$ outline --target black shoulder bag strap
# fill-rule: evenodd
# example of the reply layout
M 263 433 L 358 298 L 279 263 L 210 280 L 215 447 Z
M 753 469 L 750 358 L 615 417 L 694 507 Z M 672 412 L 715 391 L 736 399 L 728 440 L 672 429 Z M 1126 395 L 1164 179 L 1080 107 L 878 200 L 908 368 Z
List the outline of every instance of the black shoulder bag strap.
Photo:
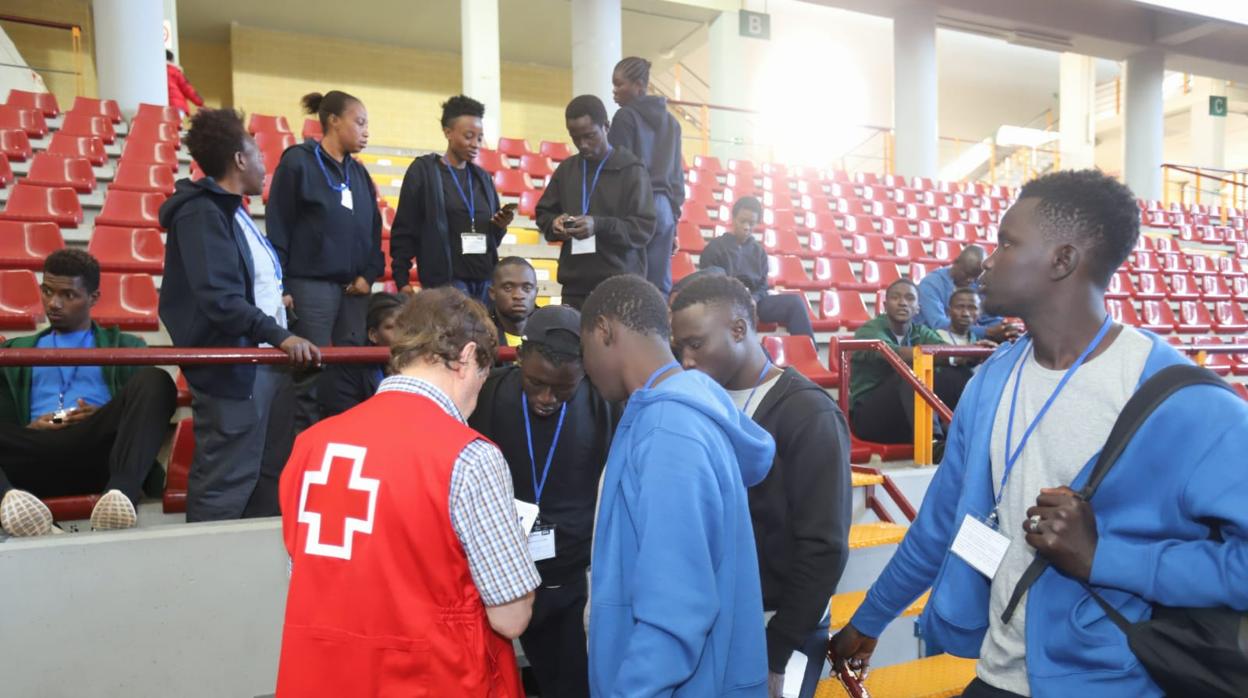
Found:
M 1116 420 L 1087 481 L 1077 496 L 1086 501 L 1090 499 L 1137 431 L 1153 412 L 1175 392 L 1185 387 L 1206 384 L 1229 389 L 1226 383 L 1213 372 L 1192 364 L 1176 364 L 1160 370 L 1145 382 L 1130 398 Z M 1002 615 L 1002 621 L 1008 623 L 1025 593 L 1050 565 L 1045 558 L 1037 556 L 1021 576 Z M 1113 622 L 1125 631 L 1129 623 L 1120 613 L 1093 592 L 1093 596 L 1101 605 Z

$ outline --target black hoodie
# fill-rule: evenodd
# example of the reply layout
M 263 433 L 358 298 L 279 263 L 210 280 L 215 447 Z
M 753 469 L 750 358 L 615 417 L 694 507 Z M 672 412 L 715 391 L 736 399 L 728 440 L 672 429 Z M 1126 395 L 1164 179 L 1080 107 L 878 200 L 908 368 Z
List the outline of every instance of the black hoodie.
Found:
M 846 419 L 836 402 L 821 388 L 791 368 L 787 367 L 752 415 L 755 421 L 775 438 L 776 459 L 766 479 L 749 489 L 748 495 L 758 554 L 764 609 L 777 612 L 766 628 L 769 667 L 772 672 L 783 673 L 792 651 L 800 647 L 817 626 L 843 572 L 849 554 L 848 539 L 852 510 L 850 454 L 850 437 Z
M 234 218 L 243 198 L 224 190 L 210 177 L 195 181 L 184 179 L 177 182 L 174 194 L 166 200 L 159 210 L 160 225 L 168 230 L 163 280 L 159 298 L 159 315 L 176 347 L 253 347 L 263 342 L 278 346 L 292 334 L 255 306 L 253 260 L 245 234 Z M 256 368 L 251 364 L 183 366 L 188 382 L 201 392 L 237 399 L 250 398 Z
M 620 108 L 616 113 L 608 135 L 608 140 L 613 146 L 627 148 L 643 162 L 649 172 L 652 190 L 655 195 L 664 194 L 672 204 L 674 218 L 679 219 L 681 207 L 685 197 L 680 124 L 667 110 L 666 97 L 651 95 L 645 95 L 635 99 L 628 105 Z

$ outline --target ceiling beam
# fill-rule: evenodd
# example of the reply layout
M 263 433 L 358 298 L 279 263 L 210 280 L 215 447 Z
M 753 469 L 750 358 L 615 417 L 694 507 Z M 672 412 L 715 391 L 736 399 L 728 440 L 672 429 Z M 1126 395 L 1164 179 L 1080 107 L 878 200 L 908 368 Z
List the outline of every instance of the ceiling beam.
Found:
M 1155 18 L 1154 27 L 1154 38 L 1157 43 L 1169 46 L 1179 46 L 1209 35 L 1226 25 L 1215 21 L 1162 13 L 1158 13 Z

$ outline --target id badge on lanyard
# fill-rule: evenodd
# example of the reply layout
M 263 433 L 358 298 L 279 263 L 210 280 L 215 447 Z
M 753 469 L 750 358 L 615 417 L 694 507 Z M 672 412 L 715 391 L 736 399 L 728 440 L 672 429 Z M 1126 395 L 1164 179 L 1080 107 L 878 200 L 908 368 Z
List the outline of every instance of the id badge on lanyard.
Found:
M 353 198 L 352 191 L 348 188 L 341 189 L 341 205 L 349 210 L 353 210 Z
M 966 514 L 951 547 L 951 551 L 972 567 L 990 579 L 994 578 L 1010 545 L 1010 539 L 1001 533 L 986 520 Z
M 485 234 L 470 232 L 465 232 L 461 234 L 461 251 L 463 255 L 478 254 L 485 254 L 488 252 L 487 239 Z

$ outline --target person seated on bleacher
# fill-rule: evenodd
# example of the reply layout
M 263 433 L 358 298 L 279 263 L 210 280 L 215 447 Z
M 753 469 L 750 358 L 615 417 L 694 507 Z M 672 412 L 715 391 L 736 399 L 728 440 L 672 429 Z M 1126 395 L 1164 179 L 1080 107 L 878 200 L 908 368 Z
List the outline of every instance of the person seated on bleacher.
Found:
M 867 441 L 889 444 L 911 443 L 913 439 L 914 405 L 914 390 L 889 364 L 884 357 L 872 351 L 857 351 L 851 356 L 850 417 L 854 435 Z M 934 330 L 917 322 L 919 310 L 918 289 L 912 280 L 905 278 L 893 282 L 885 292 L 885 311 L 862 326 L 854 334 L 855 339 L 881 340 L 909 365 L 912 358 L 912 346 L 946 344 Z M 934 389 L 938 397 L 952 408 L 956 406 L 964 381 L 947 373 L 942 367 L 937 368 Z M 934 434 L 941 436 L 940 425 L 935 423 Z
M 386 364 L 358 364 L 340 363 L 327 366 L 321 380 L 318 392 L 322 418 L 342 413 L 374 395 L 387 372 Z M 376 293 L 370 299 L 366 322 L 367 346 L 389 347 L 394 335 L 396 318 L 408 296 L 400 294 Z
M 548 306 L 536 311 L 528 322 L 519 352 L 519 364 L 495 369 L 483 387 L 469 425 L 498 446 L 509 464 L 516 498 L 540 506 L 539 520 L 528 542 L 542 580 L 534 602 L 533 619 L 519 640 L 543 698 L 583 698 L 589 695 L 584 615 L 597 489 L 619 414 L 618 407 L 604 400 L 585 377 L 581 356 L 579 312 L 567 306 Z
M 830 647 L 853 666 L 865 666 L 884 627 L 931 586 L 931 597 L 918 625 L 928 650 L 978 658 L 975 680 L 962 695 L 970 698 L 1032 696 L 1158 697 L 1164 695 L 1102 605 L 1109 604 L 1131 624 L 1150 617 L 1154 606 L 1248 609 L 1248 468 L 1241 467 L 1248 448 L 1248 406 L 1230 391 L 1210 384 L 1184 388 L 1170 396 L 1135 433 L 1090 502 L 1077 497 L 1123 408 L 1142 382 L 1166 367 L 1188 362 L 1161 338 L 1111 322 L 1103 298 L 1111 277 L 1135 247 L 1140 227 L 1136 199 L 1127 187 L 1097 170 L 1055 172 L 1027 183 L 1001 222 L 999 249 L 986 260 L 983 287 L 985 312 L 1021 318 L 1029 332 L 1020 342 L 1005 346 L 980 369 L 951 425 L 948 445 L 915 522 L 849 624 L 833 640 Z M 1014 595 L 1020 579 L 1037 558 L 1049 563 L 1022 597 Z M 968 554 L 974 532 L 985 555 Z
M 808 657 L 807 667 L 799 697 L 813 697 L 823 667 L 828 627 L 825 612 L 849 557 L 848 538 L 852 512 L 849 429 L 843 412 L 825 391 L 791 367 L 782 369 L 773 365 L 757 337 L 754 301 L 744 284 L 722 275 L 700 278 L 683 289 L 672 305 L 672 345 L 684 368 L 702 370 L 727 390 L 736 407 L 769 432 L 777 444 L 774 462 L 767 477 L 749 489 L 749 501 L 759 561 L 764 611 L 772 615 L 767 624 L 770 697 L 779 698 L 791 653 L 797 649 Z
M 945 343 L 954 346 L 997 346 L 994 341 L 986 339 L 976 339 L 972 331 L 980 314 L 981 297 L 978 291 L 970 288 L 962 288 L 955 291 L 950 298 L 948 309 L 949 327 L 936 332 Z M 962 386 L 950 388 L 960 395 L 974 373 L 975 367 L 984 360 L 980 357 L 949 357 L 941 363 L 947 363 L 941 370 L 947 373 L 950 381 L 961 378 Z
M 494 269 L 492 283 L 489 289 L 490 311 L 498 332 L 500 346 L 518 347 L 521 343 L 527 321 L 534 311 L 537 294 L 537 281 L 534 269 L 529 261 L 521 257 L 512 256 L 502 259 Z
M 699 259 L 699 269 L 722 268 L 726 274 L 739 280 L 749 289 L 755 300 L 759 320 L 764 323 L 777 323 L 784 326 L 790 334 L 814 336 L 807 303 L 804 299 L 794 294 L 786 293 L 771 295 L 768 291 L 768 261 L 766 251 L 752 233 L 762 220 L 763 210 L 761 202 L 755 197 L 744 197 L 736 201 L 732 209 L 731 230 L 708 242 Z
M 282 266 L 274 249 L 247 212 L 242 197 L 261 195 L 265 174 L 264 159 L 236 111 L 198 110 L 185 137 L 186 147 L 207 176 L 198 181 L 182 179 L 160 209 L 160 224 L 169 231 L 158 313 L 176 347 L 279 347 L 297 369 L 320 363 L 318 346 L 287 330 Z M 195 452 L 189 475 L 186 508 L 187 521 L 202 521 L 277 514 L 277 481 L 293 435 L 293 398 L 289 370 L 280 366 L 243 364 L 183 366 L 193 397 Z
M 978 280 L 982 272 L 985 252 L 982 247 L 972 244 L 963 249 L 951 266 L 937 269 L 927 274 L 919 283 L 919 299 L 920 309 L 917 321 L 935 330 L 948 330 L 951 320 L 947 311 L 954 292 L 959 289 L 967 288 L 979 291 Z M 1022 330 L 1017 324 L 1005 322 L 1002 318 L 982 313 L 971 327 L 971 333 L 975 339 L 987 339 L 997 342 L 1013 340 Z
M 483 126 L 484 104 L 464 95 L 456 95 L 442 104 L 441 126 L 447 141 L 445 154 L 432 153 L 416 158 L 409 166 L 403 180 L 399 202 L 391 232 L 391 266 L 396 284 L 403 293 L 411 294 L 416 291 L 409 278 L 414 258 L 421 288 L 452 285 L 484 304 L 488 304 L 488 291 L 495 266 L 498 262 L 498 247 L 514 217 L 515 206 L 501 207 L 491 175 L 473 162 L 484 142 Z
M 630 273 L 645 276 L 647 268 L 647 246 L 654 232 L 656 218 L 649 175 L 643 163 L 629 150 L 612 147 L 607 140 L 608 118 L 604 104 L 595 95 L 582 95 L 572 99 L 564 111 L 568 133 L 578 152 L 558 165 L 536 207 L 537 224 L 548 241 L 562 243 L 558 268 L 558 281 L 562 286 L 562 303 L 579 309 L 594 288 L 611 276 Z
M 153 367 L 83 365 L 79 366 L 15 366 L 0 369 L 0 525 L 9 536 L 43 535 L 53 531 L 53 515 L 38 498 L 104 493 L 92 510 L 91 527 L 97 530 L 135 527 L 136 507 L 145 480 L 154 468 L 176 406 L 176 388 L 168 373 Z M 97 261 L 83 250 L 56 250 L 45 261 L 41 286 L 43 308 L 51 326 L 39 333 L 3 342 L 3 348 L 22 349 L 130 348 L 147 346 L 141 338 L 93 323 L 89 313 L 99 298 L 100 269 Z

